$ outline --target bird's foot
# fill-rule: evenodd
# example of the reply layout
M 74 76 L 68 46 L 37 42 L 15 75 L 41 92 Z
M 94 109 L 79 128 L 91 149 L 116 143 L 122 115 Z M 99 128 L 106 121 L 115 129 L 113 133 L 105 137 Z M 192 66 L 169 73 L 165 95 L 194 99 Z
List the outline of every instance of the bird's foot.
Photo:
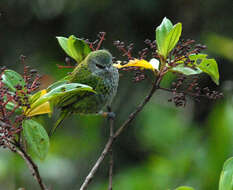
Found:
M 116 116 L 117 115 L 113 112 L 107 112 L 107 118 L 109 119 L 113 119 L 114 120 Z
M 114 120 L 116 116 L 117 115 L 113 112 L 105 112 L 102 111 L 98 113 L 103 116 L 105 118 Z

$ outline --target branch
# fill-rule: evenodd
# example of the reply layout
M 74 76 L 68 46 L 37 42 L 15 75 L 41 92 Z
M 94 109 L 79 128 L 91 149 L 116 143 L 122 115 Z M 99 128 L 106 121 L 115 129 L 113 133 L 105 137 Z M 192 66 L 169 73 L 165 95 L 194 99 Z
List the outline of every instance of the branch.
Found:
M 21 145 L 16 145 L 16 147 L 17 147 L 15 151 L 24 159 L 28 166 L 28 167 L 31 171 L 32 175 L 35 179 L 39 185 L 41 189 L 42 190 L 48 190 L 48 189 L 44 183 L 43 182 L 41 177 L 37 166 L 33 161 L 29 155 L 23 150 L 24 149 L 19 146 Z
M 86 190 L 89 183 L 90 183 L 99 167 L 102 162 L 107 154 L 108 154 L 112 146 L 113 142 L 122 132 L 135 118 L 137 115 L 144 107 L 150 100 L 153 95 L 158 88 L 159 90 L 159 85 L 162 78 L 162 75 L 158 76 L 152 87 L 152 88 L 149 93 L 146 97 L 136 109 L 136 110 L 131 113 L 128 118 L 120 127 L 114 134 L 113 136 L 110 136 L 108 141 L 103 151 L 93 167 L 86 178 L 80 189 L 81 190 Z
M 109 137 L 109 139 L 106 145 L 105 146 L 105 147 L 100 156 L 91 170 L 85 180 L 80 189 L 81 190 L 86 190 L 87 188 L 87 187 L 93 178 L 100 165 L 109 151 L 111 147 L 114 140 L 114 137 Z
M 113 170 L 113 166 L 114 162 L 113 157 L 113 150 L 112 145 L 109 151 L 110 156 L 109 165 L 109 185 L 108 190 L 112 190 L 113 189 L 112 186 Z M 113 118 L 109 118 L 110 128 L 110 138 L 113 138 L 114 132 L 114 122 Z M 111 109 L 108 110 L 111 111 Z

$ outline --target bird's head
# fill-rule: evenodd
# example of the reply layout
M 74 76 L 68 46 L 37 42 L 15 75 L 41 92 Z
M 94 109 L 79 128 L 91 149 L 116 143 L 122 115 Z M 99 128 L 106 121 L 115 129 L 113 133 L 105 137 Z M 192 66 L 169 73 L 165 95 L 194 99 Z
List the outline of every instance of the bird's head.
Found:
M 98 76 L 107 76 L 112 73 L 115 68 L 113 67 L 112 56 L 107 50 L 97 50 L 92 52 L 86 57 L 86 61 L 88 65 L 88 66 L 92 73 Z

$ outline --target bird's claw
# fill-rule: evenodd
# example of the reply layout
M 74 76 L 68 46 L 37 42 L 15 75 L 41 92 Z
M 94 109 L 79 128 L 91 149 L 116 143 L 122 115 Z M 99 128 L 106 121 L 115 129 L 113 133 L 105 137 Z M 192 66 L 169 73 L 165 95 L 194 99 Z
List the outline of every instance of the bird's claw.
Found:
M 113 119 L 114 120 L 116 116 L 117 115 L 113 112 L 107 112 L 107 118 L 109 119 Z
M 100 114 L 104 117 L 108 119 L 113 119 L 114 120 L 116 116 L 114 112 L 105 112 L 102 111 L 98 113 Z

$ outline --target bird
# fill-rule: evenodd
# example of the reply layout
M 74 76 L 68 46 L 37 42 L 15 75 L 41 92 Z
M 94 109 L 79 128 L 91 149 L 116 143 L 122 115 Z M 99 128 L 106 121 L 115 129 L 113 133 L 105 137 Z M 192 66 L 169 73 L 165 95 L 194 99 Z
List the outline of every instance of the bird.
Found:
M 52 105 L 56 107 L 61 110 L 59 117 L 54 126 L 49 133 L 50 136 L 54 133 L 58 126 L 60 126 L 63 120 L 73 114 L 94 114 L 103 113 L 102 110 L 107 106 L 111 105 L 113 99 L 116 94 L 118 86 L 119 78 L 119 74 L 117 68 L 113 66 L 112 55 L 108 50 L 97 50 L 89 53 L 85 59 L 75 67 L 73 71 L 62 79 L 49 86 L 45 92 L 49 92 L 55 86 L 66 83 L 78 83 L 90 86 L 96 92 L 85 91 L 77 93 L 74 93 L 69 96 L 60 97 L 52 101 Z

